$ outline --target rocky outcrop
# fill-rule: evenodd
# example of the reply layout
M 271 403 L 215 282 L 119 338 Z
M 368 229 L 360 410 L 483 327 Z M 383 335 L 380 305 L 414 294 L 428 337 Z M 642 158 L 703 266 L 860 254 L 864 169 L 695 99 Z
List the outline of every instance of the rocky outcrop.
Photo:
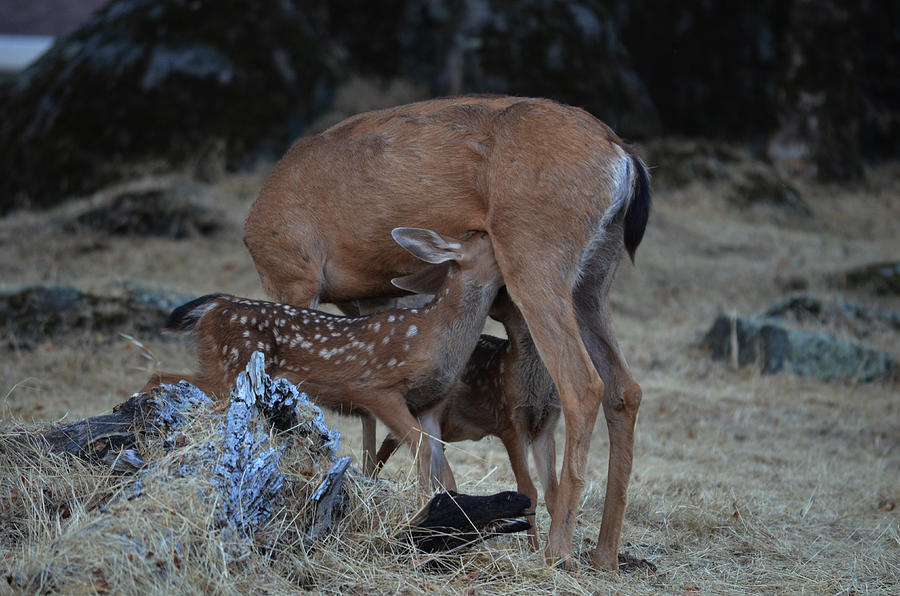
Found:
M 0 180 L 0 214 L 20 206 L 47 206 L 69 196 L 86 193 L 130 174 L 135 163 L 160 169 L 219 158 L 231 169 L 263 156 L 274 158 L 317 117 L 330 110 L 337 87 L 356 77 L 386 88 L 400 80 L 429 95 L 481 92 L 545 96 L 584 107 L 630 139 L 676 134 L 754 142 L 759 149 L 771 138 L 768 155 L 789 171 L 815 172 L 824 179 L 851 180 L 861 173 L 861 156 L 897 155 L 896 133 L 900 128 L 900 60 L 891 17 L 898 15 L 900 5 L 882 0 L 858 4 L 765 1 L 738 5 L 703 2 L 529 0 L 506 5 L 479 0 L 445 0 L 372 3 L 359 0 L 264 0 L 250 4 L 210 0 L 113 0 L 83 27 L 58 42 L 39 62 L 0 89 L 0 158 L 9 173 Z
M 228 166 L 236 166 L 267 150 L 275 157 L 327 100 L 332 81 L 318 42 L 304 17 L 288 2 L 269 0 L 251 3 L 204 0 L 114 0 L 71 35 L 60 39 L 47 53 L 0 93 L 0 159 L 6 170 L 0 181 L 0 213 L 21 206 L 49 206 L 64 197 L 90 192 L 127 174 L 125 167 L 138 161 L 165 168 L 177 167 L 205 152 L 221 150 Z

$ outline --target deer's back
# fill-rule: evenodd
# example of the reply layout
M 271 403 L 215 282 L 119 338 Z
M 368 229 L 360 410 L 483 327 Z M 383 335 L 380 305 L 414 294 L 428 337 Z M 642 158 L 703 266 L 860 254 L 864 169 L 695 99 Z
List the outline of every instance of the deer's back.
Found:
M 244 240 L 262 274 L 285 259 L 307 259 L 310 271 L 322 274 L 322 299 L 337 301 L 399 293 L 390 284 L 390 278 L 420 269 L 421 264 L 391 241 L 390 230 L 399 226 L 428 228 L 455 238 L 472 229 L 488 230 L 492 209 L 515 213 L 518 202 L 538 202 L 530 212 L 559 209 L 558 201 L 568 204 L 567 185 L 558 186 L 558 192 L 504 192 L 505 183 L 496 170 L 524 172 L 553 184 L 566 179 L 593 180 L 597 176 L 585 174 L 611 144 L 620 142 L 608 127 L 579 109 L 546 100 L 500 96 L 439 99 L 353 116 L 320 134 L 299 140 L 276 166 L 247 217 Z M 571 213 L 578 220 L 598 209 L 593 206 Z M 594 193 L 603 204 L 602 188 Z M 264 258 L 277 253 L 278 259 Z

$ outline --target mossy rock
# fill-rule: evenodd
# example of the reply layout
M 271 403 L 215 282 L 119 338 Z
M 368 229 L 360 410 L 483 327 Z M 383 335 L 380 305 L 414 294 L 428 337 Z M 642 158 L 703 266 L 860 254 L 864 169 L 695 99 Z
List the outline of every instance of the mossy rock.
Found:
M 795 214 L 808 217 L 813 215 L 813 211 L 807 202 L 803 200 L 798 189 L 779 174 L 775 168 L 769 165 L 761 163 L 745 164 L 734 172 L 734 180 L 726 196 L 732 203 L 744 207 L 763 204 L 778 207 Z
M 748 162 L 750 158 L 745 152 L 729 144 L 715 141 L 698 139 L 666 138 L 649 141 L 640 145 L 646 163 L 652 168 L 654 186 L 673 189 L 682 187 L 694 182 L 710 182 L 727 181 L 732 177 L 729 168 L 739 164 Z
M 738 350 L 737 361 L 740 366 L 758 364 L 764 374 L 775 374 L 786 370 L 798 376 L 816 378 L 825 381 L 849 381 L 861 383 L 896 379 L 900 370 L 897 360 L 883 352 L 833 336 L 825 332 L 789 328 L 776 319 L 764 317 L 734 318 L 719 315 L 701 342 L 701 347 L 709 351 L 714 360 L 732 360 L 732 345 L 735 338 Z
M 70 334 L 91 333 L 113 336 L 121 332 L 149 337 L 159 336 L 171 310 L 170 303 L 145 290 L 120 297 L 98 296 L 70 286 L 33 285 L 0 292 L 0 329 L 3 335 L 27 341 L 33 341 Z

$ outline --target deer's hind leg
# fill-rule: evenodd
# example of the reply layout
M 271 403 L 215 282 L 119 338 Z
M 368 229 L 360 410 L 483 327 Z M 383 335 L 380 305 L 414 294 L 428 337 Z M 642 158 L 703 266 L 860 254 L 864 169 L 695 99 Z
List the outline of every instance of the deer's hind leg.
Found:
M 603 409 L 607 424 L 610 442 L 607 487 L 601 526 L 593 559 L 594 566 L 609 569 L 618 569 L 618 547 L 623 525 L 627 487 L 632 469 L 634 430 L 643 391 L 631 374 L 614 336 L 608 306 L 609 288 L 622 253 L 622 244 L 615 239 L 621 238 L 621 229 L 613 224 L 605 242 L 599 244 L 586 262 L 582 279 L 574 293 L 581 337 L 594 365 L 604 382 Z

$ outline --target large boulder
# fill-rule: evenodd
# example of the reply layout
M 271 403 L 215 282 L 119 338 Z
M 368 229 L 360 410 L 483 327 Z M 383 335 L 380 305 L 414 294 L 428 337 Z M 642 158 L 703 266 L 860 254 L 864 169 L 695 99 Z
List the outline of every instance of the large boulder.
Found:
M 851 180 L 861 175 L 860 157 L 896 157 L 900 152 L 900 42 L 896 25 L 900 16 L 900 3 L 889 0 L 855 2 L 796 0 L 735 3 L 694 0 L 671 2 L 664 0 L 612 0 L 601 4 L 610 7 L 618 22 L 618 37 L 628 52 L 631 66 L 643 81 L 658 112 L 664 133 L 736 140 L 745 139 L 760 144 L 771 138 L 770 154 L 782 166 L 830 180 Z
M 860 119 L 861 113 L 860 82 L 861 78 L 860 27 L 864 10 L 860 5 L 839 0 L 799 0 L 790 3 L 785 53 L 777 95 L 778 129 L 770 145 L 770 152 L 774 158 L 795 171 L 812 175 L 823 181 L 849 181 L 861 178 L 863 172 L 860 149 Z
M 47 53 L 0 92 L 0 160 L 6 168 L 0 180 L 0 214 L 20 206 L 48 206 L 67 196 L 88 192 L 125 175 L 123 165 L 150 161 L 162 167 L 182 166 L 185 160 L 205 151 L 221 151 L 228 166 L 243 164 L 263 151 L 276 156 L 301 130 L 301 124 L 327 104 L 333 80 L 308 22 L 290 2 L 267 0 L 247 3 L 228 0 L 113 0 L 74 33 L 59 40 Z
M 896 378 L 899 370 L 897 360 L 888 354 L 835 336 L 820 330 L 795 329 L 787 326 L 780 319 L 767 317 L 734 318 L 722 315 L 718 317 L 704 337 L 701 344 L 703 348 L 708 350 L 714 360 L 729 360 L 741 366 L 758 364 L 765 375 L 789 371 L 798 376 L 816 378 L 827 381 L 871 382 Z M 732 353 L 736 346 L 737 354 Z

